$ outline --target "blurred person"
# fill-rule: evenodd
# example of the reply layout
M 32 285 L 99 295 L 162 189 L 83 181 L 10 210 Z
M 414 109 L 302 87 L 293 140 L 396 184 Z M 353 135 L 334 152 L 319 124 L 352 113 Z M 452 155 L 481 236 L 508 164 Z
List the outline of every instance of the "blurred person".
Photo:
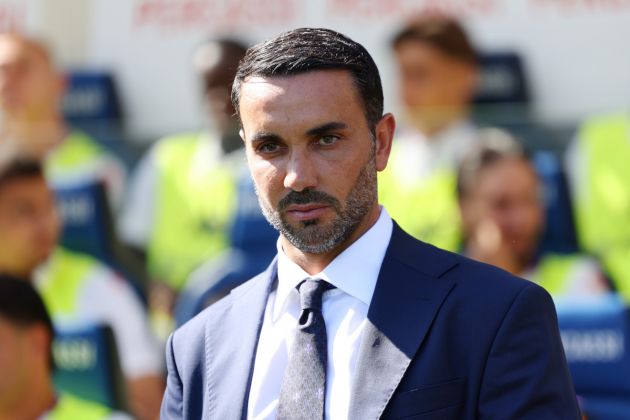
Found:
M 406 115 L 405 123 L 396 135 L 389 166 L 379 181 L 382 200 L 402 227 L 418 238 L 449 250 L 456 250 L 459 244 L 460 232 L 455 191 L 455 177 L 456 165 L 468 148 L 472 146 L 476 137 L 476 128 L 469 118 L 471 103 L 477 86 L 478 72 L 477 54 L 463 27 L 456 21 L 447 17 L 430 15 L 411 22 L 395 35 L 391 44 L 399 70 L 398 83 Z
M 621 113 L 594 117 L 584 122 L 567 150 L 565 158 L 565 167 L 573 203 L 578 242 L 581 248 L 601 259 L 616 288 L 624 297 L 626 301 L 630 301 L 630 113 Z
M 129 283 L 104 265 L 89 256 L 73 253 L 57 246 L 61 227 L 53 195 L 44 177 L 42 166 L 35 160 L 16 158 L 0 166 L 0 272 L 16 276 L 33 279 L 35 285 L 41 293 L 55 324 L 68 324 L 86 322 L 101 322 L 111 326 L 115 335 L 132 411 L 139 419 L 156 418 L 163 383 L 162 374 L 163 364 L 157 343 L 151 333 L 143 306 Z
M 513 274 L 535 282 L 544 287 L 554 297 L 570 297 L 596 295 L 609 292 L 609 287 L 596 261 L 583 255 L 550 253 L 539 255 L 538 247 L 545 224 L 545 218 L 542 186 L 533 166 L 520 144 L 508 133 L 498 129 L 485 129 L 480 131 L 477 146 L 464 157 L 459 167 L 457 188 L 464 234 L 464 253 L 471 258 L 503 268 Z
M 61 182 L 96 178 L 104 181 L 114 208 L 119 205 L 125 185 L 125 170 L 121 161 L 108 152 L 86 133 L 73 129 L 67 125 L 61 111 L 61 105 L 66 85 L 63 75 L 56 69 L 51 55 L 46 47 L 38 41 L 15 33 L 0 33 L 0 111 L 2 115 L 1 141 L 25 152 L 45 162 L 47 177 L 54 182 Z
M 0 420 L 80 420 L 121 420 L 131 418 L 126 415 L 94 402 L 81 399 L 70 394 L 55 391 L 52 379 L 54 368 L 52 352 L 52 344 L 54 337 L 54 329 L 42 299 L 26 279 L 11 277 L 0 273 Z
M 230 91 L 236 68 L 246 49 L 244 45 L 232 39 L 211 39 L 198 46 L 193 56 L 193 65 L 202 83 L 204 102 L 208 119 L 208 128 L 201 132 L 181 133 L 158 140 L 139 163 L 132 179 L 121 219 L 121 237 L 126 243 L 143 252 L 151 279 L 150 304 L 158 329 L 162 335 L 171 331 L 170 315 L 175 298 L 193 269 L 206 260 L 217 255 L 229 245 L 228 230 L 236 209 L 236 184 L 244 165 L 244 158 L 234 109 L 230 100 Z

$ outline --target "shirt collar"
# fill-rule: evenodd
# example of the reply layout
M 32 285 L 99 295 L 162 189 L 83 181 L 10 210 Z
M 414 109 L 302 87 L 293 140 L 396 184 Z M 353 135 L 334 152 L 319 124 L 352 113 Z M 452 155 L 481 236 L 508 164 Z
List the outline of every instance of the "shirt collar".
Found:
M 340 290 L 369 306 L 384 257 L 392 235 L 393 223 L 387 211 L 381 206 L 379 218 L 373 226 L 339 255 L 321 272 L 312 276 L 307 273 L 287 256 L 282 249 L 280 239 L 277 243 L 278 255 L 278 284 L 276 292 L 273 314 L 274 323 L 280 316 L 289 297 L 299 283 L 306 278 L 320 278 L 330 283 Z

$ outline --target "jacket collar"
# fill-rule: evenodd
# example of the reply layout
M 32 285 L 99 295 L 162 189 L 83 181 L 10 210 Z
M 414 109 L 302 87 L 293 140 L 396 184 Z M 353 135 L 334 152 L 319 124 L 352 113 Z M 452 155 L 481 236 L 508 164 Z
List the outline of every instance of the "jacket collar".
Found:
M 381 416 L 386 406 L 423 341 L 443 301 L 456 284 L 452 281 L 441 277 L 457 265 L 457 257 L 453 254 L 443 252 L 432 246 L 415 240 L 395 224 L 391 241 L 380 272 L 375 291 L 368 313 L 368 322 L 364 331 L 358 359 L 350 405 L 350 418 L 377 419 Z

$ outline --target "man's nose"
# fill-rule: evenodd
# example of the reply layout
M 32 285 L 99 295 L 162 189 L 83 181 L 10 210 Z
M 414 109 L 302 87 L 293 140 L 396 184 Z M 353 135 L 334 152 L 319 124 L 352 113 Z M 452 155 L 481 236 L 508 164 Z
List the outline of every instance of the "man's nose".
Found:
M 317 179 L 316 166 L 308 156 L 306 152 L 300 151 L 295 151 L 291 153 L 288 161 L 284 181 L 284 186 L 295 191 L 302 191 L 306 189 L 316 187 Z

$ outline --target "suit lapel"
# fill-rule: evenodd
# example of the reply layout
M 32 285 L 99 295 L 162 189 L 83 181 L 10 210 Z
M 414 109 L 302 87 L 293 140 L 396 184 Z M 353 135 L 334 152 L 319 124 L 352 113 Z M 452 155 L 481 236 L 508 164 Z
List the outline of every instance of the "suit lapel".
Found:
M 231 305 L 225 310 L 225 317 L 217 317 L 213 323 L 208 325 L 206 349 L 206 355 L 208 360 L 206 397 L 210 399 L 208 418 L 231 419 L 246 418 L 250 384 L 257 345 L 267 300 L 277 276 L 277 267 L 275 259 L 266 271 L 247 283 L 233 290 L 231 294 Z
M 422 343 L 443 301 L 454 286 L 454 282 L 438 278 L 455 265 L 454 258 L 448 253 L 439 253 L 431 246 L 417 241 L 406 234 L 395 224 L 391 240 L 380 271 L 374 295 L 368 311 L 368 321 L 363 335 L 356 368 L 350 405 L 350 419 L 376 419 L 380 417 L 388 402 Z

